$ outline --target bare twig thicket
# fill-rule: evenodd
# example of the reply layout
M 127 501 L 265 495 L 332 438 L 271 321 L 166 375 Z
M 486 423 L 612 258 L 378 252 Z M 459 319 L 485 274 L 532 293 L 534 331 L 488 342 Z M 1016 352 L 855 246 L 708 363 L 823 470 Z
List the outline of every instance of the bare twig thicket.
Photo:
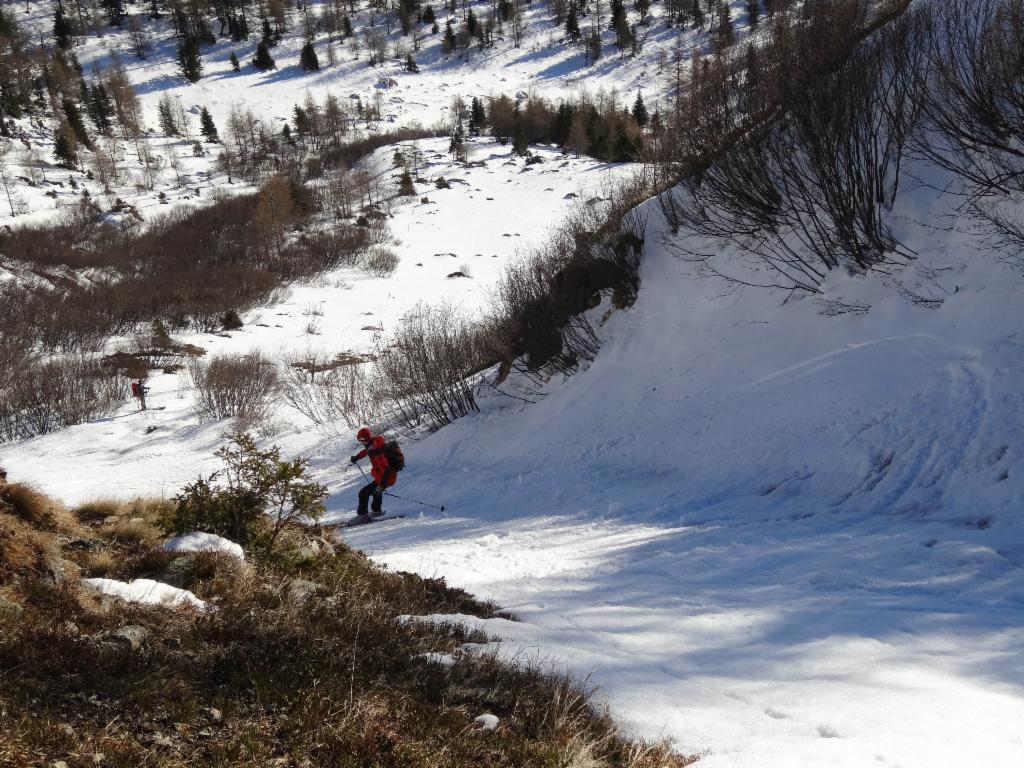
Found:
M 282 399 L 319 427 L 335 431 L 347 431 L 361 424 L 377 422 L 381 414 L 372 380 L 371 367 L 358 360 L 344 362 L 307 355 L 286 357 L 286 370 L 282 382 Z
M 445 305 L 430 307 L 420 304 L 407 314 L 386 347 L 380 351 L 376 365 L 375 396 L 385 413 L 398 422 L 408 427 L 426 426 L 431 429 L 437 429 L 466 414 L 478 410 L 469 376 L 480 369 L 485 361 L 481 353 L 478 330 L 451 306 Z
M 14 348 L 0 347 L 0 443 L 25 439 L 112 414 L 128 399 L 127 380 L 113 375 L 99 360 L 83 356 L 69 356 L 59 359 L 43 360 Z
M 741 270 L 725 269 L 721 258 L 677 240 L 679 252 L 736 281 L 815 292 L 830 269 L 888 272 L 916 256 L 895 236 L 890 221 L 908 158 L 922 160 L 948 175 L 938 194 L 962 194 L 981 234 L 990 236 L 1018 264 L 1024 241 L 1024 223 L 1017 212 L 1024 185 L 1024 97 L 1024 2 L 1020 0 L 956 0 L 877 9 L 872 19 L 861 2 L 807 5 L 800 20 L 777 15 L 770 41 L 763 49 L 749 51 L 745 61 L 696 61 L 688 99 L 681 99 L 677 115 L 686 127 L 663 147 L 683 177 L 682 185 L 659 196 L 664 213 L 675 228 L 729 246 L 745 262 Z M 872 32 L 857 42 L 861 28 Z
M 928 95 L 922 101 L 924 118 L 912 141 L 915 153 L 952 174 L 957 181 L 956 190 L 967 199 L 969 208 L 1016 263 L 1024 263 L 1020 255 L 1024 242 L 1024 225 L 1015 209 L 1024 192 L 1024 2 L 1020 0 L 952 0 L 931 6 L 932 15 L 927 43 L 927 67 L 920 69 L 921 89 Z
M 777 106 L 778 113 L 752 125 L 745 122 L 749 114 L 731 114 L 734 102 L 727 68 L 722 62 L 697 68 L 687 118 L 701 127 L 680 141 L 679 155 L 691 165 L 681 186 L 660 195 L 662 209 L 673 227 L 734 246 L 761 268 L 764 284 L 815 292 L 829 269 L 887 270 L 915 256 L 898 242 L 886 220 L 899 188 L 901 165 L 921 107 L 914 73 L 922 64 L 924 23 L 918 13 L 903 14 L 861 43 L 856 38 L 867 22 L 866 3 L 820 4 L 806 21 L 777 16 L 773 37 L 761 55 L 747 57 L 747 86 L 756 92 L 747 102 Z M 717 258 L 679 246 L 685 255 L 718 268 Z M 736 131 L 733 142 L 723 148 L 719 137 Z M 746 271 L 742 280 L 755 281 Z
M 195 391 L 196 406 L 200 416 L 207 420 L 218 420 L 230 417 L 237 418 L 242 424 L 251 425 L 259 424 L 268 416 L 280 393 L 280 378 L 276 365 L 256 350 L 244 355 L 227 354 L 214 356 L 209 359 L 193 358 L 188 362 L 188 374 Z

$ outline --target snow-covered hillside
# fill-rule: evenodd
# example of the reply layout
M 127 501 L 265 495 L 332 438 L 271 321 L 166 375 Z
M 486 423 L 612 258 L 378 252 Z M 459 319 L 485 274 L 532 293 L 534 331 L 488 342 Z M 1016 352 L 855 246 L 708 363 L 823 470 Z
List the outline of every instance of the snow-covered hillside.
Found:
M 534 406 L 494 394 L 481 412 L 406 448 L 408 463 L 397 493 L 448 508 L 445 514 L 394 498 L 389 506 L 412 517 L 346 533 L 346 539 L 392 567 L 438 576 L 498 601 L 522 621 L 488 621 L 506 653 L 540 657 L 592 677 L 621 721 L 638 735 L 672 737 L 685 750 L 709 752 L 701 763 L 713 766 L 1015 766 L 1024 758 L 1020 723 L 1024 713 L 1024 532 L 1019 519 L 1024 480 L 1017 468 L 1024 413 L 1016 393 L 1024 361 L 1018 326 L 1019 276 L 964 241 L 914 240 L 923 260 L 899 279 L 930 281 L 946 298 L 937 309 L 915 304 L 882 280 L 833 277 L 820 299 L 801 299 L 694 278 L 693 266 L 675 257 L 655 206 L 648 205 L 648 249 L 639 299 L 631 309 L 612 313 L 604 328 L 605 346 L 591 367 L 566 381 L 552 381 Z M 189 405 L 165 391 L 163 414 L 128 414 L 23 443 L 3 452 L 12 476 L 32 478 L 70 502 L 105 493 L 172 493 L 186 475 L 208 465 L 221 428 L 180 421 Z M 334 492 L 328 506 L 338 520 L 351 514 L 359 475 L 346 468 L 353 442 L 284 424 L 272 440 L 306 456 Z
M 532 95 L 553 101 L 585 94 L 628 110 L 639 91 L 652 112 L 667 105 L 667 96 L 690 49 L 702 47 L 711 29 L 666 25 L 667 12 L 655 5 L 636 33 L 643 41 L 634 55 L 615 46 L 615 33 L 608 27 L 605 7 L 601 24 L 593 13 L 580 19 L 584 33 L 596 27 L 605 50 L 599 62 L 591 63 L 581 44 L 569 45 L 548 4 L 522 5 L 522 34 L 517 45 L 505 27 L 485 49 L 474 43 L 466 50 L 444 51 L 444 29 L 449 16 L 457 29 L 463 27 L 466 8 L 475 8 L 482 21 L 494 10 L 491 3 L 463 3 L 455 13 L 436 7 L 439 32 L 419 22 L 404 36 L 392 8 L 386 14 L 351 5 L 353 35 L 327 31 L 325 17 L 334 5 L 326 0 L 314 0 L 286 10 L 286 25 L 280 41 L 271 49 L 277 68 L 261 72 L 251 64 L 261 34 L 254 27 L 248 39 L 236 42 L 225 36 L 201 47 L 203 77 L 191 84 L 180 74 L 170 16 L 148 17 L 148 5 L 127 5 L 129 21 L 116 28 L 98 20 L 71 49 L 88 81 L 110 71 L 116 56 L 139 98 L 143 148 L 117 130 L 105 139 L 88 124 L 99 148 L 123 167 L 113 180 L 103 180 L 93 167 L 96 154 L 82 151 L 81 161 L 91 175 L 58 167 L 54 155 L 54 121 L 48 116 L 15 120 L 21 141 L 10 141 L 6 165 L 14 203 L 0 206 L 0 224 L 50 221 L 87 191 L 107 209 L 119 198 L 132 204 L 144 220 L 165 211 L 168 204 L 196 206 L 209 201 L 212 190 L 242 192 L 253 188 L 230 177 L 218 164 L 220 147 L 206 143 L 201 157 L 194 154 L 193 141 L 200 137 L 200 112 L 207 108 L 224 139 L 232 109 L 249 109 L 275 133 L 294 121 L 294 108 L 311 99 L 322 108 L 328 96 L 336 97 L 350 125 L 349 136 L 362 136 L 406 125 L 452 129 L 454 100 L 506 96 L 521 101 Z M 56 2 L 34 0 L 7 10 L 31 39 L 52 40 Z M 161 100 L 168 100 L 186 124 L 180 137 L 165 135 L 157 113 Z M 305 41 L 306 19 L 312 20 L 312 37 L 322 69 L 310 73 L 299 65 L 299 52 Z M 746 33 L 741 0 L 733 0 L 737 39 Z M 133 40 L 140 35 L 148 41 L 146 58 L 139 58 Z M 406 71 L 405 51 L 415 56 L 419 72 Z M 385 52 L 376 63 L 369 62 L 376 49 Z M 232 68 L 231 54 L 241 62 L 238 72 Z
M 347 539 L 393 567 L 437 575 L 499 601 L 523 622 L 490 621 L 488 630 L 505 638 L 504 650 L 554 659 L 599 684 L 616 714 L 645 736 L 671 735 L 687 750 L 710 750 L 702 764 L 714 766 L 1015 766 L 1024 761 L 1024 570 L 1023 479 L 1018 468 L 1024 412 L 1017 393 L 1024 357 L 1019 336 L 1020 277 L 1000 264 L 958 248 L 928 259 L 951 294 L 940 309 L 922 309 L 873 281 L 835 279 L 822 300 L 781 303 L 784 296 L 749 290 L 729 292 L 718 282 L 693 282 L 688 265 L 655 246 L 645 260 L 640 298 L 632 309 L 612 316 L 602 354 L 588 370 L 564 383 L 553 382 L 547 397 L 531 407 L 496 398 L 486 414 L 461 420 L 408 452 L 411 469 L 400 492 L 448 505 L 448 515 L 350 533 Z M 837 299 L 871 309 L 835 317 L 824 312 Z
M 597 360 L 571 377 L 555 377 L 526 400 L 481 388 L 482 411 L 404 446 L 408 465 L 387 508 L 405 519 L 345 530 L 344 539 L 390 567 L 438 577 L 498 602 L 518 619 L 482 622 L 506 656 L 538 658 L 592 680 L 618 720 L 637 736 L 670 738 L 713 768 L 861 768 L 865 766 L 1012 768 L 1024 764 L 1024 507 L 1021 304 L 1021 274 L 973 237 L 959 199 L 935 194 L 943 185 L 915 166 L 888 221 L 917 260 L 889 276 L 831 273 L 817 296 L 737 286 L 680 257 L 684 251 L 719 253 L 720 244 L 684 242 L 671 233 L 654 201 L 643 205 L 646 247 L 637 302 L 623 310 L 606 301 L 591 313 L 604 342 Z M 444 138 L 421 142 L 431 173 L 454 180 L 450 189 L 421 189 L 387 221 L 402 262 L 388 279 L 343 269 L 290 287 L 290 294 L 245 315 L 245 328 L 230 334 L 182 334 L 210 351 L 367 353 L 417 301 L 452 301 L 476 316 L 487 307 L 487 291 L 516 252 L 540 242 L 577 194 L 585 202 L 606 180 L 632 171 L 535 147 L 543 163 L 529 166 L 484 137 L 471 143 L 471 166 L 453 165 Z M 653 33 L 642 56 L 583 67 L 577 52 L 545 43 L 539 5 L 527 13 L 534 33 L 524 48 L 472 54 L 468 62 L 443 59 L 434 40 L 424 42 L 419 76 L 345 60 L 317 75 L 299 75 L 296 39 L 283 41 L 278 72 L 232 74 L 224 59 L 233 46 L 218 42 L 203 80 L 189 87 L 173 79 L 170 55 L 131 68 L 149 111 L 162 90 L 223 116 L 238 94 L 257 94 L 266 119 L 281 122 L 308 87 L 380 102 L 396 123 L 441 121 L 453 95 L 540 89 L 553 96 L 583 85 L 629 90 L 649 83 L 671 38 Z M 126 406 L 112 417 L 0 448 L 0 465 L 71 504 L 104 495 L 171 495 L 201 472 L 211 471 L 229 423 L 199 423 L 186 375 L 153 376 L 150 412 Z M 261 441 L 309 458 L 317 479 L 330 487 L 330 520 L 350 517 L 362 476 L 348 464 L 354 436 L 319 429 L 283 405 L 263 427 Z M 113 33 L 87 45 L 82 62 L 100 61 L 105 46 L 125 43 Z M 384 170 L 395 147 L 386 147 L 367 161 Z

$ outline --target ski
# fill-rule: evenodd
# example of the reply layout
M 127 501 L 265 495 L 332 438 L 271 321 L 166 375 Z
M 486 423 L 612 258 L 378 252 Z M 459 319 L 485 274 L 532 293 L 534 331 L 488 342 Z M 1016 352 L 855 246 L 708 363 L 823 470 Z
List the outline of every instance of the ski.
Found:
M 343 528 L 393 520 L 405 518 L 405 514 L 386 514 L 376 517 L 371 517 L 366 520 L 361 519 L 358 517 L 353 518 L 339 526 Z

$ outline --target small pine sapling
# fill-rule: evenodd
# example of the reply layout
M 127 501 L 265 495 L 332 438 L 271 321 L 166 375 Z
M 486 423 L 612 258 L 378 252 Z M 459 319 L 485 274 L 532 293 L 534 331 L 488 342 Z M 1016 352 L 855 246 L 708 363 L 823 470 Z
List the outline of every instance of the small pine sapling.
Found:
M 218 130 L 208 109 L 204 106 L 201 111 L 200 116 L 200 126 L 201 132 L 208 142 L 215 143 L 219 140 Z
M 270 53 L 268 39 L 264 38 L 259 43 L 254 57 L 251 62 L 256 69 L 263 71 L 271 70 L 276 68 L 276 63 Z
M 320 64 L 315 49 L 311 40 L 307 40 L 300 52 L 300 65 L 306 71 L 320 71 Z

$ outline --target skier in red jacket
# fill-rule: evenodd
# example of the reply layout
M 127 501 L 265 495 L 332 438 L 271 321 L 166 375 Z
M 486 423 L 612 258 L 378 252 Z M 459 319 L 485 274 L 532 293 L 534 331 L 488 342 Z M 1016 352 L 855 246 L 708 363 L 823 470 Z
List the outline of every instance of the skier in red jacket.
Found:
M 371 495 L 373 499 L 370 509 L 375 517 L 383 514 L 382 505 L 382 496 L 385 490 L 393 485 L 397 479 L 397 474 L 391 467 L 384 449 L 386 441 L 383 436 L 375 436 L 367 425 L 357 431 L 357 439 L 365 448 L 349 458 L 352 464 L 369 455 L 371 462 L 371 476 L 373 480 L 359 491 L 357 515 L 368 520 L 367 509 Z

